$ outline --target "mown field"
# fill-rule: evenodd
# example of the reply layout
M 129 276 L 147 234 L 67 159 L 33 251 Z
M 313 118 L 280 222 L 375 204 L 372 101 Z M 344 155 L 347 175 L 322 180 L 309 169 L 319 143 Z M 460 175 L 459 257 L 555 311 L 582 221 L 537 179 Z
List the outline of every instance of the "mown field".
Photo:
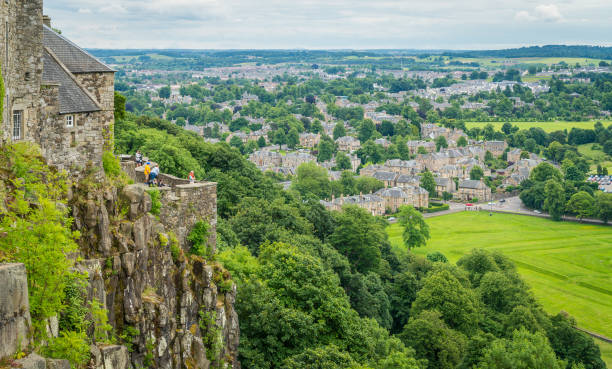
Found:
M 537 127 L 542 128 L 545 132 L 550 132 L 567 129 L 568 131 L 575 127 L 585 129 L 592 129 L 594 125 L 597 121 L 574 122 L 568 121 L 533 122 L 516 122 L 510 121 L 511 124 L 517 126 L 521 129 L 528 129 L 532 127 Z M 492 124 L 497 131 L 501 131 L 501 127 L 506 122 L 466 122 L 466 127 L 468 128 L 478 127 L 482 128 L 488 124 Z M 601 121 L 603 125 L 607 127 L 612 121 Z
M 612 337 L 612 227 L 588 225 L 566 222 L 554 222 L 546 219 L 510 214 L 495 214 L 491 217 L 485 212 L 464 212 L 427 219 L 432 236 L 426 247 L 413 250 L 417 254 L 425 255 L 433 251 L 440 251 L 453 263 L 474 248 L 500 251 L 513 260 L 524 280 L 530 285 L 535 296 L 547 312 L 555 314 L 563 310 L 575 317 L 580 327 Z M 393 248 L 399 252 L 407 252 L 402 243 L 400 225 L 394 224 L 389 227 L 388 231 Z M 612 345 L 599 342 L 607 365 L 612 368 Z

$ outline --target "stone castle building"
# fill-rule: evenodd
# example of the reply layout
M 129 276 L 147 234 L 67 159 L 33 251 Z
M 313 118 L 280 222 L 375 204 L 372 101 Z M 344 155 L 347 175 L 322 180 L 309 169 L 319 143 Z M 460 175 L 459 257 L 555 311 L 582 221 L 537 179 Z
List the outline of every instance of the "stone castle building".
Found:
M 100 166 L 104 149 L 112 149 L 112 129 L 114 121 L 114 71 L 51 28 L 50 19 L 42 14 L 43 0 L 5 0 L 0 3 L 0 18 L 3 22 L 0 32 L 2 74 L 5 84 L 4 108 L 0 130 L 0 143 L 30 141 L 38 144 L 49 165 L 62 169 L 74 171 L 90 162 Z

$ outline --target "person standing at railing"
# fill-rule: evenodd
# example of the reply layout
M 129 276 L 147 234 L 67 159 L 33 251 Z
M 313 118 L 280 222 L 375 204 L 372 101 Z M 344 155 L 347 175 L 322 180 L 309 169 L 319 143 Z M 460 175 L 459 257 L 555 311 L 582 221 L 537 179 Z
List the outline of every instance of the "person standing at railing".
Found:
M 195 176 L 194 171 L 190 171 L 188 179 L 189 179 L 190 183 L 191 184 L 195 183 Z
M 151 171 L 150 161 L 145 164 L 144 172 L 145 178 L 145 183 L 149 184 L 149 179 Z

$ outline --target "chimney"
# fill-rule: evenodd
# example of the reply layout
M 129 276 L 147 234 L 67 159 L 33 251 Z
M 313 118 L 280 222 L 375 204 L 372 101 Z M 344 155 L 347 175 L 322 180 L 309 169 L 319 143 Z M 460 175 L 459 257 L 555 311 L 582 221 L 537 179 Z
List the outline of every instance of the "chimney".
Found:
M 43 24 L 50 28 L 51 28 L 51 18 L 47 15 L 43 15 Z

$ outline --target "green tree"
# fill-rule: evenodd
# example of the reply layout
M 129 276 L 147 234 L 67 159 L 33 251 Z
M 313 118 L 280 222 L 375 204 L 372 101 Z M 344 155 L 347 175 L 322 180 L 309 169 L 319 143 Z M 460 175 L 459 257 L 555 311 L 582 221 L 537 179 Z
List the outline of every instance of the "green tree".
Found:
M 447 148 L 448 146 L 448 144 L 446 139 L 444 136 L 440 136 L 435 139 L 436 149 L 436 151 L 440 151 L 443 148 Z
M 303 352 L 286 359 L 282 366 L 279 368 L 286 369 L 300 369 L 304 368 L 321 369 L 342 369 L 355 367 L 357 364 L 352 358 L 349 353 L 340 351 L 335 345 L 329 345 L 329 346 L 313 348 L 308 348 Z
M 275 131 L 274 136 L 274 143 L 278 145 L 279 145 L 279 149 L 280 149 L 282 145 L 287 143 L 287 138 L 284 130 L 282 128 Z
M 319 143 L 318 148 L 317 162 L 324 162 L 329 160 L 333 157 L 334 149 L 334 143 L 329 140 L 322 139 Z
M 344 123 L 340 122 L 339 122 L 334 126 L 333 133 L 333 139 L 336 140 L 341 137 L 347 136 L 346 135 L 346 130 L 344 126 Z
M 264 136 L 260 136 L 257 141 L 257 144 L 259 148 L 261 148 L 266 147 L 267 143 L 266 144 L 266 140 Z
M 470 175 L 470 180 L 478 180 L 482 179 L 484 175 L 484 171 L 483 170 L 480 166 L 476 165 L 471 169 L 469 176 Z
M 292 185 L 292 188 L 298 191 L 302 196 L 306 196 L 309 194 L 313 194 L 319 198 L 330 198 L 332 194 L 331 191 L 331 185 L 325 168 L 323 168 L 312 162 L 302 164 L 297 168 L 296 177 Z
M 467 146 L 468 142 L 466 138 L 463 136 L 461 136 L 457 141 L 457 146 L 459 147 L 463 147 Z
M 423 218 L 422 214 L 412 207 L 404 205 L 399 208 L 399 214 L 398 216 L 399 222 L 403 229 L 402 237 L 404 244 L 409 250 L 418 247 L 425 246 L 428 239 L 430 238 L 429 227 Z
M 230 145 L 231 146 L 237 148 L 241 153 L 242 151 L 244 146 L 243 142 L 241 138 L 237 136 L 232 136 L 229 143 Z
M 408 346 L 415 350 L 417 359 L 427 359 L 427 368 L 432 369 L 451 369 L 456 367 L 460 362 L 466 347 L 466 337 L 460 333 L 449 328 L 440 318 L 441 314 L 436 311 L 422 311 L 418 316 L 412 317 L 400 335 L 400 339 Z
M 163 86 L 165 87 L 161 87 L 158 92 L 160 98 L 164 99 L 168 99 L 171 95 L 171 90 L 170 86 Z
M 578 219 L 582 219 L 585 217 L 592 216 L 593 212 L 594 199 L 589 193 L 584 191 L 580 191 L 572 195 L 566 206 L 566 210 L 576 215 Z
M 448 268 L 440 268 L 429 273 L 423 281 L 423 287 L 420 289 L 412 306 L 412 314 L 415 316 L 426 310 L 435 310 L 439 312 L 443 321 L 451 328 L 467 334 L 471 334 L 475 331 L 480 319 L 480 307 L 478 299 L 472 290 L 464 286 Z
M 126 100 L 125 96 L 122 95 L 116 91 L 114 93 L 114 113 L 115 119 L 123 119 L 125 118 L 126 110 Z M 0 80 L 0 92 L 3 92 L 2 80 L 1 82 Z M 1 114 L 1 106 L 2 102 L 0 102 L 0 116 Z
M 419 146 L 417 149 L 417 153 L 420 155 L 424 155 L 428 154 L 427 150 L 423 146 Z
M 336 166 L 337 170 L 352 170 L 352 167 L 351 162 L 349 158 L 346 154 L 342 152 L 338 152 L 336 155 Z
M 435 180 L 432 173 L 428 171 L 425 171 L 422 175 L 421 177 L 420 184 L 421 187 L 428 191 L 429 195 L 429 196 L 434 197 L 436 194 L 436 185 Z
M 546 212 L 548 212 L 552 219 L 558 221 L 560 221 L 565 209 L 565 192 L 562 186 L 554 179 L 551 179 L 546 182 L 544 192 L 545 190 L 545 198 L 543 208 Z
M 566 368 L 574 368 L 574 365 L 582 364 L 585 368 L 596 369 L 605 369 L 606 365 L 601 358 L 601 353 L 599 347 L 590 336 L 576 329 L 576 321 L 561 314 L 551 317 L 551 323 L 547 330 L 547 335 L 550 341 L 550 344 L 559 359 L 567 361 Z
M 561 172 L 549 163 L 543 162 L 537 166 L 533 169 L 530 175 L 530 180 L 537 182 L 545 182 L 550 179 L 555 179 L 561 183 L 563 177 L 561 174 Z
M 359 129 L 358 140 L 359 138 L 360 142 L 364 143 L 370 139 L 375 130 L 375 127 L 373 121 L 372 121 L 368 119 L 362 121 L 361 125 Z
M 562 369 L 561 363 L 556 357 L 545 336 L 540 333 L 531 333 L 526 330 L 522 329 L 513 332 L 511 339 L 499 339 L 493 342 L 490 347 L 486 350 L 482 361 L 478 368 L 489 369 Z
M 293 149 L 298 146 L 300 142 L 299 139 L 299 134 L 296 128 L 294 127 L 289 130 L 289 132 L 286 138 L 287 144 L 289 148 Z
M 335 231 L 329 236 L 329 243 L 343 255 L 347 257 L 356 270 L 364 274 L 378 268 L 381 260 L 381 245 L 387 242 L 384 227 L 367 211 L 356 206 L 344 206 L 342 211 L 334 214 Z
M 595 197 L 595 215 L 606 224 L 612 217 L 612 193 L 598 192 Z

